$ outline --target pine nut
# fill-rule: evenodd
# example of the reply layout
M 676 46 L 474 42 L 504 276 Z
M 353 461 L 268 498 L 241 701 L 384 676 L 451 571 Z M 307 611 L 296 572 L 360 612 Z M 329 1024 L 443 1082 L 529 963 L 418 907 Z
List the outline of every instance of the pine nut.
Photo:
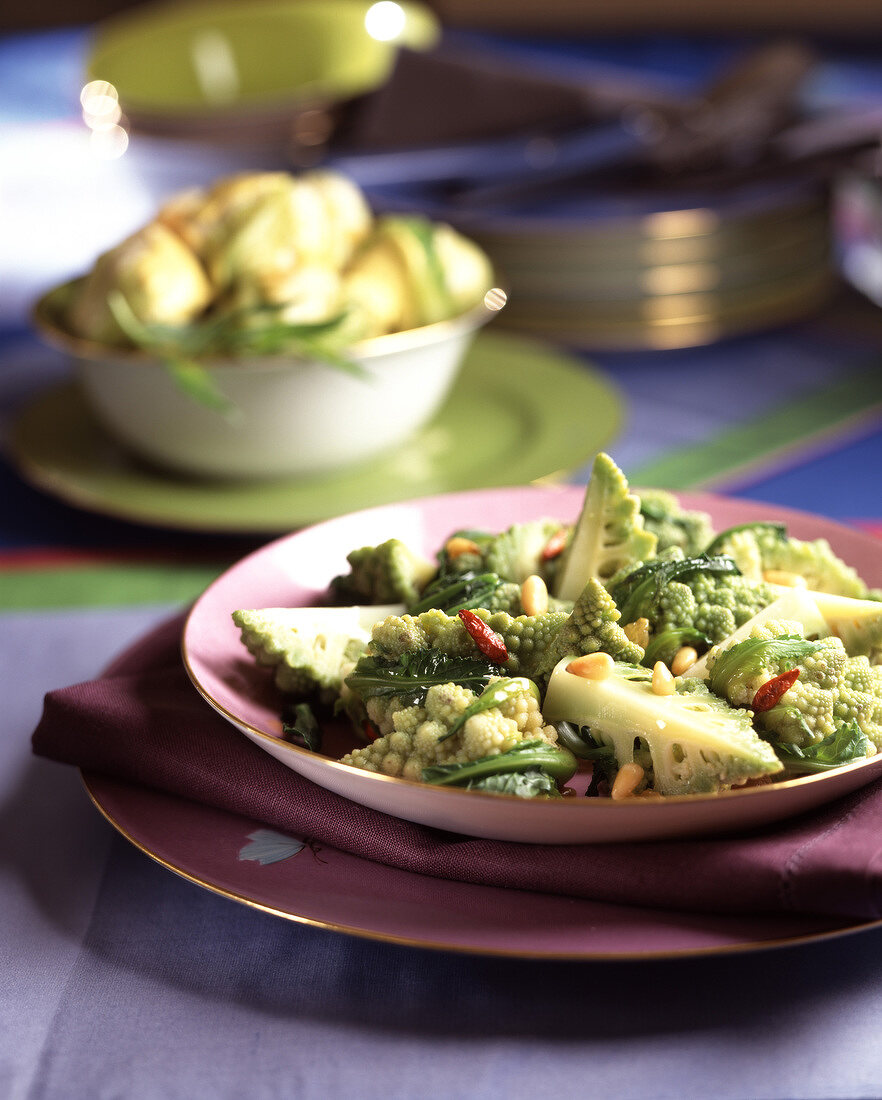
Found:
M 644 649 L 647 647 L 649 640 L 649 621 L 644 617 L 642 617 L 624 626 L 624 633 L 629 640 Z
M 449 558 L 454 559 L 464 554 L 480 554 L 480 547 L 472 540 L 462 536 L 454 536 L 448 540 L 445 546 L 445 550 Z
M 800 575 L 789 571 L 770 569 L 763 572 L 763 579 L 768 583 L 783 586 L 797 588 L 807 588 L 807 583 L 806 578 Z
M 662 661 L 657 661 L 653 667 L 652 678 L 652 690 L 654 694 L 661 696 L 672 695 L 675 691 L 675 685 L 674 678 L 671 672 Z
M 521 603 L 524 614 L 528 616 L 542 615 L 547 612 L 549 603 L 548 591 L 545 581 L 539 576 L 534 574 L 525 579 L 521 587 Z
M 670 667 L 671 673 L 675 676 L 681 675 L 698 660 L 698 656 L 697 652 L 692 646 L 683 646 L 678 650 L 673 659 Z
M 609 654 L 602 652 L 596 652 L 575 659 L 568 664 L 566 668 L 567 672 L 580 677 L 588 679 L 601 680 L 607 678 L 612 672 L 614 665 L 613 659 Z
M 644 768 L 637 763 L 629 762 L 622 765 L 615 778 L 611 791 L 611 799 L 620 800 L 632 796 L 644 776 Z

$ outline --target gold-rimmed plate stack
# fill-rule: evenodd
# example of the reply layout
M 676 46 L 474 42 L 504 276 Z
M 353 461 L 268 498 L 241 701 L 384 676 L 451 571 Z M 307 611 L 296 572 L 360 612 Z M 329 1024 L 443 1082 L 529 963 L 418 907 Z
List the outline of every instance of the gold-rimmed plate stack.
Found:
M 530 210 L 470 210 L 463 205 L 423 204 L 426 213 L 449 220 L 482 244 L 506 277 L 510 300 L 498 324 L 588 350 L 633 350 L 695 346 L 788 323 L 809 315 L 827 300 L 835 283 L 830 254 L 828 202 L 823 189 L 799 183 L 779 183 L 727 189 L 725 193 L 648 194 L 644 196 L 584 195 L 543 205 L 535 199 Z

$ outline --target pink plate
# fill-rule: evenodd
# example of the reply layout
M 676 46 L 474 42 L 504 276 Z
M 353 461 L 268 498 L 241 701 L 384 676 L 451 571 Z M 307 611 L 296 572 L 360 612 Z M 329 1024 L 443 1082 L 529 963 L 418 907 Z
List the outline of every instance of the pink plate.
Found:
M 279 739 L 281 703 L 266 673 L 246 653 L 230 615 L 235 609 L 316 604 L 321 601 L 330 578 L 347 570 L 346 554 L 354 548 L 378 543 L 395 536 L 431 558 L 451 531 L 468 526 L 500 531 L 510 524 L 546 516 L 573 522 L 581 506 L 584 490 L 578 487 L 527 487 L 473 491 L 384 506 L 338 518 L 273 542 L 239 562 L 214 583 L 195 604 L 184 630 L 183 654 L 190 677 L 208 703 L 263 750 L 317 784 L 361 804 L 406 820 L 474 836 L 531 843 L 573 844 L 685 837 L 761 826 L 807 811 L 865 785 L 882 773 L 882 756 L 828 773 L 713 795 L 615 802 L 584 798 L 527 802 L 517 798 L 426 785 L 352 768 Z M 681 493 L 683 506 L 708 511 L 718 530 L 752 520 L 782 520 L 798 538 L 824 538 L 873 585 L 882 585 L 882 559 L 876 539 L 821 518 L 746 501 Z

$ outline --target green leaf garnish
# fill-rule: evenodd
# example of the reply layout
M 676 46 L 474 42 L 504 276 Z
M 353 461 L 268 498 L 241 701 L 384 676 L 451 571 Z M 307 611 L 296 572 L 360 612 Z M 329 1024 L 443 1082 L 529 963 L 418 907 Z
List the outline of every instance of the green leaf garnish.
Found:
M 436 765 L 423 769 L 422 778 L 424 782 L 436 785 L 463 786 L 468 782 L 494 775 L 526 771 L 540 768 L 558 782 L 566 782 L 577 771 L 577 761 L 573 754 L 565 748 L 553 746 L 541 740 L 529 740 L 521 743 L 504 753 L 482 757 L 476 760 L 458 764 Z
M 432 581 L 421 593 L 421 599 L 408 609 L 410 615 L 417 615 L 430 609 L 440 609 L 451 615 L 462 609 L 468 609 L 485 606 L 485 602 L 503 583 L 500 577 L 495 573 L 490 572 L 478 574 L 472 571 L 456 574 L 444 574 Z
M 322 731 L 310 705 L 306 703 L 300 702 L 293 705 L 282 714 L 282 733 L 285 740 L 313 751 L 320 751 L 322 739 Z
M 378 697 L 399 697 L 405 706 L 419 705 L 423 702 L 430 687 L 440 684 L 455 683 L 480 693 L 491 678 L 498 675 L 498 668 L 490 663 L 471 658 L 448 657 L 434 650 L 426 649 L 403 654 L 394 659 L 376 655 L 364 656 L 359 659 L 353 671 L 345 680 L 348 687 L 363 699 Z
M 714 662 L 709 682 L 710 690 L 723 697 L 726 693 L 726 686 L 733 677 L 739 677 L 743 682 L 767 670 L 782 665 L 787 668 L 795 667 L 808 656 L 824 648 L 825 642 L 807 640 L 799 636 L 789 635 L 769 639 L 759 638 L 746 638 L 722 651 Z
M 820 772 L 838 768 L 867 757 L 868 739 L 855 720 L 842 725 L 817 744 L 800 747 L 796 745 L 779 742 L 770 742 L 775 752 L 785 765 L 789 771 L 804 773 Z
M 522 772 L 498 773 L 481 779 L 471 780 L 462 785 L 465 789 L 486 791 L 511 795 L 524 798 L 562 798 L 555 780 L 544 771 L 537 768 Z
M 185 325 L 146 324 L 139 320 L 121 291 L 113 291 L 108 297 L 108 305 L 117 323 L 133 345 L 162 359 L 171 377 L 184 393 L 201 404 L 228 415 L 234 407 L 218 389 L 209 370 L 199 359 L 250 356 L 263 357 L 289 353 L 312 359 L 361 379 L 369 380 L 371 376 L 364 366 L 344 356 L 345 340 L 342 334 L 345 313 L 316 323 L 291 323 L 280 319 L 279 314 L 285 305 L 262 305 L 234 311 L 213 317 L 209 316 Z

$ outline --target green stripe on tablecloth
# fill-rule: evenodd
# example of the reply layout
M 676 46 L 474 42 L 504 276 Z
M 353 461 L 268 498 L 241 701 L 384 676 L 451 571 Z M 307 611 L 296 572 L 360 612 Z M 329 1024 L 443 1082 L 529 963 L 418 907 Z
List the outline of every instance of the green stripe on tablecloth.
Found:
M 628 478 L 633 485 L 656 486 L 674 490 L 711 489 L 738 475 L 759 474 L 767 467 L 772 469 L 825 439 L 856 428 L 863 422 L 878 416 L 882 407 L 882 372 L 877 369 L 850 374 L 833 385 L 777 407 L 765 415 L 722 433 L 714 439 L 671 452 L 636 469 L 628 469 Z
M 57 609 L 79 607 L 128 606 L 158 603 L 183 604 L 192 601 L 218 576 L 222 568 L 218 565 L 188 564 L 172 564 L 102 563 L 56 568 L 19 568 L 0 572 L 0 610 Z

